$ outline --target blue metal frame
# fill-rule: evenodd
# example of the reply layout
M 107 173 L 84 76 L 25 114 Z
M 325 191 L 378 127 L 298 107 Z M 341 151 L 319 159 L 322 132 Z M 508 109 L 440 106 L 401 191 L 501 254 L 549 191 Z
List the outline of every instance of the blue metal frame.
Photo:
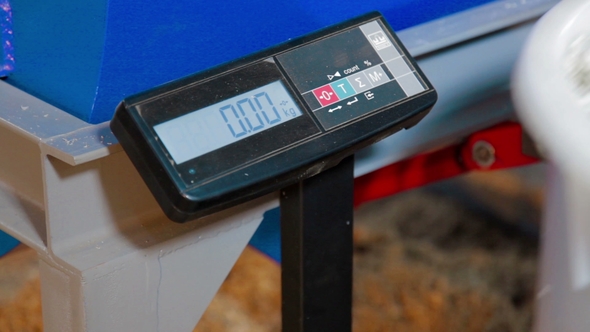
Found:
M 361 1 L 345 0 L 337 2 L 325 0 L 262 0 L 219 2 L 197 2 L 193 0 L 179 0 L 171 2 L 149 1 L 139 4 L 133 0 L 110 1 L 106 0 L 85 1 L 83 6 L 76 1 L 60 0 L 48 2 L 32 0 L 13 0 L 16 68 L 7 82 L 88 122 L 97 123 L 110 120 L 117 104 L 125 97 L 177 78 L 206 69 L 370 11 L 380 10 L 396 31 L 483 4 L 492 0 L 373 0 Z

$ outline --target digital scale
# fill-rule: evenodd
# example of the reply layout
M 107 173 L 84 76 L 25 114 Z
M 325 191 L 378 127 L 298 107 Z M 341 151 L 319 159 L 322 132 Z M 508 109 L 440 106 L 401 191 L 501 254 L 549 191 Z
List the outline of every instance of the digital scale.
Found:
M 379 12 L 372 13 L 297 39 L 250 56 L 125 99 L 118 107 L 111 123 L 112 130 L 167 216 L 176 222 L 185 222 L 235 205 L 280 189 L 281 220 L 282 316 L 283 331 L 350 331 L 352 322 L 352 245 L 354 152 L 405 128 L 413 126 L 427 114 L 437 99 L 436 92 Z
M 178 80 L 126 99 L 119 105 L 111 123 L 111 128 L 164 211 L 171 220 L 183 222 L 215 212 L 291 185 L 333 166 L 359 149 L 415 124 L 424 117 L 436 101 L 437 93 L 380 14 L 372 13 L 297 39 L 207 71 Z

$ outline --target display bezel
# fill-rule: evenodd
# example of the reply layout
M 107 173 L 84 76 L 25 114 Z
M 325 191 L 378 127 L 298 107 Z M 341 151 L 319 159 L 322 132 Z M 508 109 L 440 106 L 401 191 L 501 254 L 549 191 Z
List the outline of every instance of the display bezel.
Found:
M 337 164 L 345 157 L 400 130 L 414 126 L 429 112 L 437 98 L 436 91 L 390 27 L 379 13 L 371 13 L 287 42 L 226 64 L 170 82 L 166 84 L 127 98 L 119 104 L 110 126 L 134 165 L 166 215 L 173 221 L 184 222 L 222 210 L 261 196 L 315 175 Z M 190 112 L 197 109 L 195 98 L 183 93 L 198 85 L 225 77 L 259 64 L 271 67 L 270 78 L 265 79 L 253 72 L 255 79 L 265 81 L 256 83 L 251 89 L 265 85 L 278 77 L 304 115 L 284 124 L 295 124 L 296 119 L 305 119 L 301 130 L 313 132 L 301 134 L 297 128 L 277 130 L 278 134 L 288 131 L 296 133 L 300 139 L 289 145 L 279 142 L 280 148 L 255 159 L 248 155 L 246 164 L 235 163 L 240 165 L 188 186 L 179 174 L 151 126 L 138 113 L 155 100 L 172 96 L 157 115 L 162 121 L 179 116 L 168 111 Z M 277 56 L 291 50 L 360 26 L 375 20 L 385 29 L 413 67 L 426 90 L 407 98 L 377 108 L 326 130 L 322 126 L 296 87 Z M 221 149 L 228 159 L 235 159 L 228 145 Z M 263 141 L 276 141 L 277 135 L 269 134 Z M 242 77 L 240 84 L 248 83 L 253 77 Z M 187 100 L 191 106 L 187 109 L 177 109 L 185 106 Z M 246 91 L 242 88 L 231 95 L 236 95 Z M 261 138 L 265 131 L 251 137 Z M 212 105 L 221 98 L 208 102 Z
M 135 116 L 144 123 L 146 132 L 154 138 L 158 136 L 154 129 L 154 126 L 199 110 L 279 80 L 299 109 L 302 115 L 240 140 L 177 165 L 161 140 L 155 139 L 153 144 L 158 146 L 153 150 L 176 178 L 177 187 L 183 190 L 205 183 L 237 169 L 244 167 L 279 150 L 286 148 L 316 134 L 320 134 L 321 130 L 310 116 L 308 110 L 299 99 L 299 95 L 295 92 L 271 58 L 270 58 L 239 69 L 171 92 L 135 105 Z M 226 158 L 229 153 L 233 158 Z

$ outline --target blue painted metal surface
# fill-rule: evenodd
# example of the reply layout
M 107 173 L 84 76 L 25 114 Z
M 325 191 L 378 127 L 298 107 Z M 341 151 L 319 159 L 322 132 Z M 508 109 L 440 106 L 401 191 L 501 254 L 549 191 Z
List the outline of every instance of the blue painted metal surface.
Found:
M 12 15 L 11 7 L 7 0 L 0 0 L 0 77 L 4 77 L 14 70 L 14 55 L 13 38 Z
M 12 15 L 11 8 L 7 0 L 0 0 L 0 73 L 0 77 L 3 77 L 9 74 L 14 68 L 13 46 Z M 18 241 L 5 233 L 0 231 L 0 256 L 4 255 L 18 245 Z
M 4 255 L 16 247 L 19 243 L 19 241 L 7 234 L 1 231 L 0 232 L 0 256 Z
M 64 0 L 43 1 L 31 0 L 12 0 L 16 68 L 7 82 L 89 122 L 96 123 L 110 120 L 117 103 L 126 96 L 192 73 L 217 65 L 321 28 L 373 10 L 380 10 L 396 30 L 402 29 L 489 2 L 492 0 L 353 0 L 332 1 L 324 0 L 261 0 L 218 2 L 179 0 L 170 2 L 122 0 L 115 1 L 101 0 L 76 1 Z
M 253 236 L 249 244 L 262 252 L 277 262 L 281 262 L 281 243 L 280 208 L 276 208 L 265 212 L 263 221 Z

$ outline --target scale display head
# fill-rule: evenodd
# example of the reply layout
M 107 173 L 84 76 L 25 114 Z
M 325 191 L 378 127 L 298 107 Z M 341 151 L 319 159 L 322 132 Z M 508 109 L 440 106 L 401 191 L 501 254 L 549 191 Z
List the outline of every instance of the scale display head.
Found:
M 343 158 L 402 129 L 411 127 L 426 115 L 438 98 L 435 90 L 380 13 L 372 13 L 288 42 L 232 62 L 167 84 L 127 98 L 120 103 L 111 122 L 112 130 L 167 216 L 177 222 L 192 220 L 272 192 L 311 176 L 339 163 Z

